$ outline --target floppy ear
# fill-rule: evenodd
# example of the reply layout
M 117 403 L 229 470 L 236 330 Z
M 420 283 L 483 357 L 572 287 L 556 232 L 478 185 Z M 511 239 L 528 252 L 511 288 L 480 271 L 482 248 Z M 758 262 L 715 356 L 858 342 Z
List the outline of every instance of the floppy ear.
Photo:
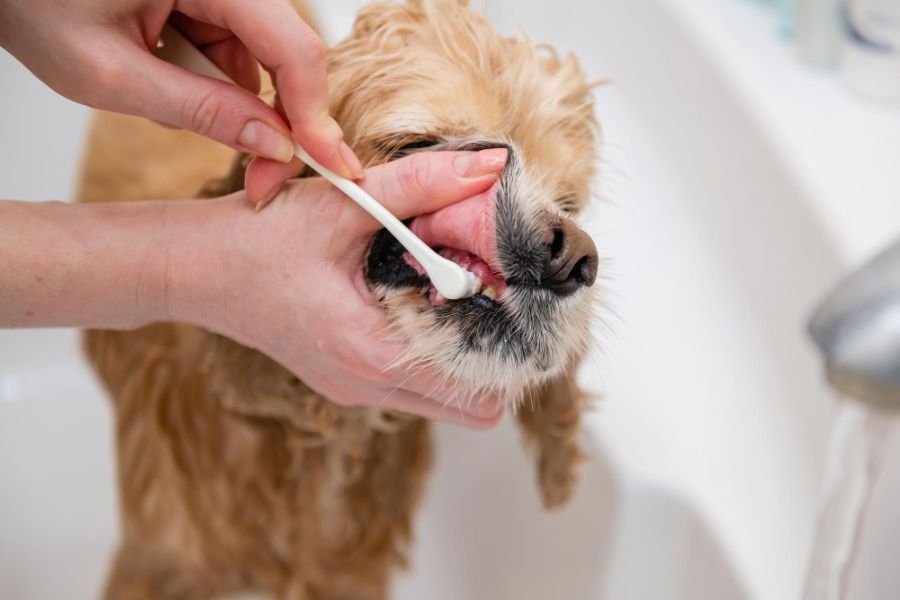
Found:
M 528 446 L 536 451 L 537 477 L 544 507 L 548 509 L 558 508 L 567 502 L 574 490 L 578 480 L 577 469 L 585 457 L 580 447 L 579 439 L 581 415 L 587 404 L 587 395 L 579 389 L 575 381 L 576 366 L 572 366 L 568 371 L 544 384 L 533 392 L 531 400 L 527 399 L 518 412 L 517 416 Z

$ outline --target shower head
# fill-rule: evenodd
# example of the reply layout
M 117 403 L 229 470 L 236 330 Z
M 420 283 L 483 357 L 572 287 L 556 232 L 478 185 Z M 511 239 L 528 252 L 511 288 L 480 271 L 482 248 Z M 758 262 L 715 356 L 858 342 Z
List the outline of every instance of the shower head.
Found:
M 824 356 L 827 377 L 831 384 L 840 392 L 881 410 L 900 411 L 900 241 L 899 241 L 844 279 L 816 310 L 810 322 L 810 330 L 812 337 Z

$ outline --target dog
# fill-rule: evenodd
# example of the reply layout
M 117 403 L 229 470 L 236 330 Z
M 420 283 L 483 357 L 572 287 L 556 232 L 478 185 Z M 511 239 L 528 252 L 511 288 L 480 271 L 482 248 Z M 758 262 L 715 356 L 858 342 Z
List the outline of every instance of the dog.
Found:
M 579 419 L 588 402 L 574 382 L 575 370 L 587 350 L 598 258 L 592 242 L 574 220 L 590 196 L 599 135 L 590 85 L 576 60 L 522 40 L 502 37 L 464 1 L 413 0 L 369 5 L 359 13 L 350 37 L 328 51 L 331 110 L 363 164 L 374 165 L 423 150 L 509 148 L 509 160 L 492 195 L 496 257 L 482 257 L 497 271 L 494 289 L 464 300 L 443 301 L 404 259 L 401 247 L 384 230 L 374 237 L 364 267 L 368 284 L 392 324 L 393 334 L 412 343 L 408 360 L 430 362 L 467 393 L 498 389 L 514 400 L 516 416 L 535 456 L 538 486 L 547 509 L 563 505 L 573 492 L 582 455 L 578 442 Z M 385 599 L 392 572 L 408 563 L 413 517 L 430 469 L 429 423 L 416 417 L 372 407 L 342 407 L 322 397 L 269 358 L 221 336 L 185 324 L 159 323 L 133 331 L 87 331 L 85 351 L 108 391 L 114 408 L 122 534 L 104 594 L 110 599 L 209 598 L 249 592 L 290 599 Z M 128 116 L 98 113 L 89 136 L 79 196 L 81 201 L 174 199 L 227 193 L 241 188 L 246 159 L 191 133 L 168 130 Z

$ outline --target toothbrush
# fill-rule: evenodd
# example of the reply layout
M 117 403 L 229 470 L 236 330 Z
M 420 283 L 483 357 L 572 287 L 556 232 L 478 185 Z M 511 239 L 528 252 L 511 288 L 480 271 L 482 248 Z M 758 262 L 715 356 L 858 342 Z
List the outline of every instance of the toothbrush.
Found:
M 354 182 L 338 175 L 321 165 L 306 152 L 299 144 L 295 144 L 294 151 L 298 158 L 355 202 L 392 234 L 397 240 L 422 266 L 438 293 L 451 300 L 469 297 L 475 294 L 479 283 L 475 275 L 453 262 L 439 255 L 419 238 L 381 204 Z M 235 83 L 198 49 L 175 29 L 167 24 L 163 29 L 161 43 L 155 52 L 159 58 L 199 74 L 230 83 Z

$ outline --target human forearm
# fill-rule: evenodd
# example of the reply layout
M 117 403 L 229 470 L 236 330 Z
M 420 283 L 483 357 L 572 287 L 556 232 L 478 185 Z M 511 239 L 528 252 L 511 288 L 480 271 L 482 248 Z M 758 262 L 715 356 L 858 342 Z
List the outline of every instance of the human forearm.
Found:
M 0 327 L 81 326 L 126 329 L 169 317 L 171 291 L 173 252 L 178 252 L 171 223 L 184 213 L 188 216 L 200 208 L 171 202 L 119 203 L 76 205 L 54 202 L 36 203 L 0 202 Z

